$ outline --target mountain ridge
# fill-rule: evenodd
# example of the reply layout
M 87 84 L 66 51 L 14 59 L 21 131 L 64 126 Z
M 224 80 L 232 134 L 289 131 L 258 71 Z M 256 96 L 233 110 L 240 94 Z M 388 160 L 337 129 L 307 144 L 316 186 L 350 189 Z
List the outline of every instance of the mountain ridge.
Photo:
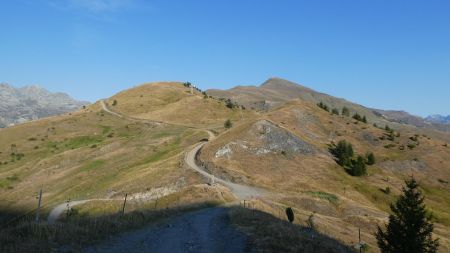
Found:
M 442 122 L 433 122 L 423 118 L 416 116 L 404 111 L 394 110 L 383 110 L 364 106 L 347 100 L 343 98 L 335 97 L 331 95 L 319 92 L 300 84 L 276 77 L 273 77 L 268 79 L 259 86 L 237 86 L 227 90 L 214 89 L 210 89 L 206 91 L 209 95 L 230 99 L 247 107 L 259 110 L 267 110 L 272 109 L 294 99 L 299 99 L 315 103 L 323 102 L 332 108 L 337 108 L 348 107 L 352 114 L 357 113 L 366 115 L 372 122 L 382 126 L 389 124 L 400 127 L 405 124 L 419 128 L 423 128 L 446 132 L 450 132 L 450 125 L 442 124 Z
M 83 101 L 78 101 L 72 98 L 67 93 L 57 92 L 53 93 L 39 86 L 34 85 L 16 88 L 6 83 L 0 83 L 0 127 L 6 127 L 17 124 L 23 123 L 28 121 L 61 114 L 74 111 L 90 103 Z

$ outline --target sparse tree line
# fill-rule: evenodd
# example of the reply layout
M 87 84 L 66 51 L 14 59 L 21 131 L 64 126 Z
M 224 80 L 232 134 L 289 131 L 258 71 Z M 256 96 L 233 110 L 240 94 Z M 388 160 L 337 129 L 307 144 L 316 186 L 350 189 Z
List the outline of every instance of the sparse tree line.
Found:
M 362 176 L 367 174 L 367 165 L 372 165 L 376 163 L 375 155 L 371 152 L 366 153 L 368 154 L 362 155 L 355 155 L 352 144 L 344 140 L 340 140 L 337 145 L 333 143 L 330 146 L 330 153 L 337 159 L 337 163 L 345 169 L 350 175 L 355 176 Z
M 183 83 L 184 86 L 189 88 L 192 87 L 196 90 L 202 93 L 204 99 L 209 99 L 207 98 L 215 99 L 220 100 L 218 101 L 224 102 L 227 108 L 232 109 L 236 108 L 244 110 L 246 109 L 243 105 L 239 105 L 237 102 L 233 102 L 231 99 L 223 98 L 216 98 L 211 96 L 206 93 L 206 91 L 202 91 L 202 90 L 196 87 L 196 86 L 189 82 L 187 82 Z
M 420 145 L 419 137 L 421 137 L 417 134 L 413 135 L 408 138 L 408 142 L 405 144 L 400 144 L 400 141 L 397 140 L 397 138 L 400 138 L 401 134 L 393 129 L 387 125 L 384 128 L 380 127 L 379 128 L 377 124 L 374 124 L 374 127 L 376 127 L 385 131 L 381 137 L 379 137 L 379 140 L 387 140 L 391 142 L 385 145 L 384 144 L 384 148 L 388 149 L 396 147 L 398 143 L 398 146 L 399 150 L 405 150 L 406 147 L 411 150 L 415 148 Z
M 348 117 L 350 117 L 350 110 L 346 107 L 344 106 L 340 112 L 337 108 L 330 109 L 330 107 L 321 101 L 316 105 L 320 108 L 335 115 L 340 115 Z M 360 115 L 360 114 L 356 112 L 352 117 L 354 119 L 360 122 L 366 123 L 368 122 L 366 116 L 364 115 Z

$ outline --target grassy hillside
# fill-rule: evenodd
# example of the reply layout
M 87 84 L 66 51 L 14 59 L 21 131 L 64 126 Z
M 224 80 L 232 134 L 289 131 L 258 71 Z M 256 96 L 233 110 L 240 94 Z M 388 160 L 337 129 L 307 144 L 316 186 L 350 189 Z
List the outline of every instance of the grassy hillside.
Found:
M 141 119 L 147 119 L 189 126 L 195 127 L 214 128 L 219 128 L 223 126 L 223 122 L 228 119 L 235 121 L 239 120 L 243 118 L 253 117 L 254 112 L 248 110 L 234 109 L 230 109 L 226 107 L 224 102 L 214 99 L 205 96 L 198 91 L 194 89 L 192 95 L 190 88 L 184 87 L 182 83 L 151 83 L 139 86 L 133 89 L 127 90 L 116 95 L 108 99 L 108 104 L 116 111 L 129 116 Z M 115 100 L 117 105 L 113 106 Z
M 103 110 L 99 103 L 95 104 L 75 113 L 36 121 L 0 130 L 1 141 L 0 146 L 0 197 L 2 209 L 22 212 L 35 208 L 37 193 L 42 185 L 44 203 L 47 208 L 70 199 L 107 198 L 123 197 L 125 193 L 145 192 L 156 188 L 165 187 L 172 191 L 198 181 L 199 177 L 190 171 L 180 170 L 184 153 L 189 147 L 208 136 L 206 132 L 193 126 L 209 127 L 221 130 L 226 119 L 234 120 L 251 114 L 240 110 L 227 108 L 223 102 L 210 99 L 204 99 L 201 93 L 190 94 L 188 89 L 178 83 L 159 83 L 144 85 L 121 93 L 109 100 L 118 102 L 114 106 L 110 103 L 111 110 L 123 113 L 127 117 L 118 117 Z M 132 117 L 163 121 L 175 124 L 160 124 L 145 120 L 136 120 Z M 181 112 L 180 107 L 187 108 L 191 112 Z M 142 94 L 143 100 L 135 99 Z
M 291 206 L 297 209 L 304 223 L 312 213 L 322 232 L 351 244 L 355 242 L 358 228 L 362 227 L 363 239 L 373 248 L 377 248 L 373 235 L 377 224 L 385 222 L 390 204 L 400 192 L 403 180 L 413 174 L 420 181 L 427 200 L 427 205 L 434 214 L 438 223 L 436 232 L 441 238 L 443 249 L 449 249 L 450 207 L 450 162 L 444 158 L 450 156 L 450 148 L 444 146 L 442 140 L 406 131 L 394 132 L 394 140 L 389 140 L 390 133 L 371 124 L 361 122 L 345 116 L 335 115 L 320 108 L 316 104 L 297 100 L 262 115 L 260 119 L 252 120 L 230 130 L 217 139 L 205 146 L 200 157 L 212 172 L 238 182 L 243 182 L 267 189 L 278 194 L 273 196 L 272 201 L 280 206 Z M 350 176 L 342 167 L 337 164 L 328 149 L 331 143 L 336 143 L 340 140 L 345 140 L 353 144 L 356 154 L 374 153 L 377 161 L 374 165 L 368 166 L 368 175 L 361 177 Z M 390 193 L 383 192 L 388 186 Z
M 124 91 L 104 101 L 106 112 L 101 101 L 75 113 L 40 120 L 0 130 L 0 218 L 7 222 L 10 217 L 35 209 L 37 192 L 43 187 L 44 216 L 56 205 L 69 200 L 94 199 L 76 207 L 75 217 L 64 221 L 70 230 L 60 242 L 65 242 L 78 231 L 87 229 L 99 219 L 100 225 L 93 230 L 92 238 L 106 238 L 108 231 L 118 232 L 137 227 L 139 222 L 161 216 L 160 209 L 191 210 L 200 206 L 235 201 L 230 191 L 224 187 L 204 185 L 205 180 L 184 165 L 184 155 L 199 142 L 209 137 L 207 130 L 212 130 L 218 136 L 203 147 L 198 158 L 209 172 L 224 179 L 265 189 L 268 196 L 249 200 L 251 207 L 267 214 L 258 213 L 256 219 L 249 216 L 248 210 L 236 209 L 231 215 L 232 221 L 248 233 L 257 246 L 269 244 L 279 248 L 275 240 L 264 240 L 276 229 L 282 229 L 286 233 L 305 241 L 312 248 L 316 244 L 299 228 L 312 225 L 327 239 L 334 238 L 339 241 L 329 240 L 328 247 L 341 242 L 351 246 L 356 243 L 358 228 L 362 229 L 362 237 L 374 253 L 378 251 L 373 235 L 376 225 L 385 223 L 390 205 L 399 194 L 404 180 L 412 174 L 419 179 L 427 200 L 427 205 L 435 215 L 436 235 L 441 238 L 442 252 L 450 249 L 450 165 L 449 134 L 396 124 L 387 124 L 395 130 L 385 129 L 386 121 L 362 106 L 351 104 L 349 116 L 343 116 L 340 112 L 349 102 L 288 84 L 279 90 L 274 83 L 268 82 L 261 90 L 245 87 L 237 88 L 243 105 L 268 96 L 279 103 L 262 112 L 227 104 L 226 101 L 211 97 L 180 83 L 149 83 Z M 375 153 L 376 163 L 368 166 L 367 175 L 360 177 L 350 176 L 336 161 L 328 149 L 342 139 L 352 144 L 356 154 Z M 42 244 L 44 253 L 49 246 L 45 235 L 56 236 L 59 228 L 45 225 L 36 227 L 19 226 L 13 233 L 27 233 L 28 247 L 35 240 Z M 284 208 L 292 206 L 296 217 L 295 226 L 286 227 L 284 223 L 277 223 L 275 219 L 285 219 Z M 131 213 L 132 221 L 120 218 L 117 214 L 125 194 L 129 194 L 127 212 Z M 340 114 L 334 114 L 316 106 L 317 98 L 331 109 L 337 108 Z M 255 223 L 258 219 L 270 221 L 269 229 L 265 230 Z M 367 118 L 367 123 L 351 118 L 356 111 Z M 229 118 L 234 126 L 227 131 L 223 124 Z M 81 244 L 89 243 L 89 236 L 79 237 Z M 21 240 L 12 237 L 13 250 Z M 111 230 L 99 232 L 103 226 Z M 298 97 L 298 90 L 305 94 Z

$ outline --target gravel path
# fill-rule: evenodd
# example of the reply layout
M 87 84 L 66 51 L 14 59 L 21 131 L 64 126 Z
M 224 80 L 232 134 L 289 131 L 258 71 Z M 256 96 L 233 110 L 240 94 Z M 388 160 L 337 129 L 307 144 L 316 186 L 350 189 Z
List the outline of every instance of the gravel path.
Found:
M 204 142 L 199 144 L 185 155 L 185 161 L 187 165 L 202 175 L 210 179 L 214 178 L 214 181 L 223 185 L 229 188 L 233 193 L 237 197 L 242 200 L 245 199 L 249 199 L 253 197 L 259 197 L 264 195 L 264 191 L 260 189 L 254 187 L 233 183 L 216 177 L 197 165 L 195 161 L 196 156 L 199 151 L 207 142 Z
M 114 238 L 101 244 L 84 249 L 86 253 L 119 253 L 150 252 L 154 253 L 165 252 L 175 253 L 180 252 L 228 252 L 233 253 L 246 252 L 246 236 L 232 227 L 229 223 L 226 209 L 221 207 L 209 208 L 186 214 L 173 219 L 168 223 L 131 232 Z

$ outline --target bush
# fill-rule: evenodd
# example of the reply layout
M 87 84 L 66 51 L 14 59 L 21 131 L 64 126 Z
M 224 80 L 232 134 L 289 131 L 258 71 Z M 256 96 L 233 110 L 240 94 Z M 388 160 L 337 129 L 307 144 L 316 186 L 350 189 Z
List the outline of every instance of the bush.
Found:
M 226 103 L 226 107 L 231 108 L 229 109 L 233 109 L 235 105 L 233 103 L 231 100 L 232 99 L 228 99 L 224 102 Z
M 391 190 L 389 186 L 388 186 L 384 189 L 380 189 L 382 192 L 388 195 L 391 193 Z
M 348 108 L 344 106 L 342 109 L 342 115 L 345 116 L 349 117 L 350 116 L 350 112 Z
M 117 100 L 114 100 L 112 104 L 114 106 L 116 106 L 118 104 Z
M 233 125 L 231 121 L 229 119 L 225 121 L 224 126 L 226 129 L 230 129 Z
M 406 146 L 410 149 L 412 149 L 416 148 L 416 145 L 415 144 L 409 144 Z
M 365 123 L 367 123 L 367 119 L 365 115 L 363 116 L 359 115 L 361 114 L 355 113 L 352 118 L 358 121 Z
M 290 223 L 293 223 L 294 219 L 294 213 L 291 207 L 286 208 L 286 212 L 285 210 L 288 219 Z
M 328 106 L 321 101 L 321 102 L 317 104 L 317 106 L 328 112 L 330 111 Z
M 417 142 L 418 140 L 417 134 L 416 136 L 413 136 L 409 138 L 411 140 Z
M 375 157 L 373 153 L 371 152 L 370 152 L 366 154 L 366 163 L 367 165 L 371 165 L 375 164 Z
M 332 114 L 339 115 L 339 113 L 338 109 L 334 108 L 333 110 L 332 108 Z

